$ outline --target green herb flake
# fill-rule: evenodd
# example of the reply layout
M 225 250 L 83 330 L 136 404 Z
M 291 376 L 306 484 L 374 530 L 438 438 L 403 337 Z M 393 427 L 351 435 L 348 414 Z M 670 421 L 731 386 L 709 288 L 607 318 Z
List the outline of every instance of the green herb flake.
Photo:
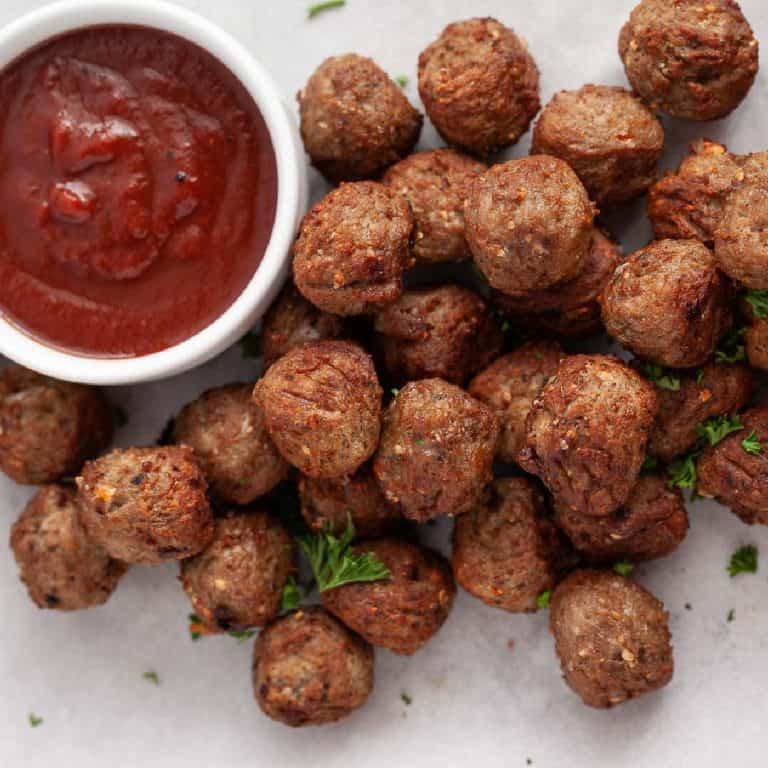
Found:
M 645 472 L 653 470 L 657 468 L 658 464 L 658 460 L 655 456 L 647 455 L 644 458 L 641 468 L 641 471 Z
M 643 366 L 643 371 L 648 379 L 661 389 L 672 391 L 679 391 L 681 383 L 680 378 L 660 366 L 652 364 L 647 364 Z
M 296 610 L 305 595 L 302 587 L 297 584 L 293 576 L 290 576 L 283 590 L 281 606 L 281 610 L 286 612 Z
M 627 561 L 621 561 L 614 564 L 612 568 L 614 572 L 618 574 L 623 576 L 627 576 L 633 571 L 635 566 L 631 563 Z
M 406 692 L 402 691 L 400 695 L 400 697 L 403 702 L 406 706 L 410 706 L 412 703 L 412 699 L 410 695 Z
M 44 721 L 43 718 L 38 716 L 34 713 L 30 712 L 28 716 L 28 721 L 31 728 L 36 728 L 43 724 Z
M 406 88 L 409 82 L 409 78 L 404 75 L 399 75 L 395 77 L 395 81 L 402 89 Z
M 256 631 L 252 629 L 248 629 L 244 630 L 230 630 L 227 634 L 231 637 L 237 639 L 239 643 L 243 643 L 255 635 Z
M 258 358 L 261 354 L 261 340 L 260 335 L 251 331 L 245 334 L 238 342 L 241 352 L 242 358 Z
M 551 599 L 552 592 L 551 590 L 547 590 L 538 595 L 537 602 L 538 609 L 543 610 L 549 608 Z
M 745 298 L 747 302 L 751 307 L 754 314 L 758 319 L 765 319 L 768 315 L 768 291 L 764 290 L 750 290 L 745 293 Z
M 198 615 L 194 613 L 188 614 L 189 630 L 191 641 L 198 641 L 203 634 L 201 630 L 203 626 L 202 621 Z
M 758 550 L 756 546 L 752 545 L 746 545 L 735 550 L 730 559 L 729 564 L 727 569 L 730 577 L 732 578 L 741 573 L 756 573 L 758 569 Z
M 703 369 L 698 369 L 696 373 L 696 383 L 698 387 L 702 387 L 704 380 L 705 374 Z
M 695 489 L 697 481 L 696 460 L 697 453 L 693 453 L 685 456 L 672 463 L 667 469 L 668 479 L 667 483 L 669 488 Z
M 762 446 L 758 438 L 755 430 L 753 429 L 745 439 L 741 441 L 741 445 L 744 451 L 750 454 L 757 455 L 761 454 L 762 450 Z
M 711 446 L 715 446 L 732 433 L 743 430 L 744 428 L 739 419 L 738 415 L 729 418 L 727 415 L 721 415 L 709 419 L 697 425 L 696 429 L 699 436 L 707 441 Z
M 746 359 L 745 348 L 743 338 L 746 331 L 746 327 L 740 327 L 732 330 L 721 342 L 715 353 L 715 363 L 733 363 L 742 361 Z
M 397 397 L 399 393 L 400 390 L 397 388 L 392 388 L 390 391 L 392 397 Z
M 323 2 L 319 2 L 308 7 L 307 12 L 308 18 L 311 19 L 328 10 L 342 7 L 346 5 L 346 0 L 324 0 Z
M 732 623 L 734 621 L 735 617 L 735 611 L 734 609 L 730 609 L 727 615 L 727 621 L 728 623 Z
M 158 674 L 154 671 L 150 670 L 151 671 L 144 672 L 142 676 L 144 680 L 152 683 L 156 686 L 160 686 L 160 678 Z

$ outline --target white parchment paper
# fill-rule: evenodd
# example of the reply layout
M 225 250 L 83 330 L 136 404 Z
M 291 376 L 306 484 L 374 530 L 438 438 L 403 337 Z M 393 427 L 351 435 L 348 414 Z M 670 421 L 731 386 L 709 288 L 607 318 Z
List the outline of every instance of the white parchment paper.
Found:
M 28 601 L 9 551 L 0 552 L 0 768 L 124 768 L 269 767 L 376 768 L 387 766 L 515 768 L 530 761 L 541 768 L 690 768 L 766 766 L 768 750 L 768 529 L 747 527 L 718 505 L 698 502 L 691 509 L 692 531 L 674 556 L 636 569 L 635 576 L 666 602 L 675 642 L 675 679 L 665 691 L 607 712 L 588 710 L 561 682 L 545 615 L 515 616 L 495 611 L 461 593 L 448 623 L 427 648 L 410 659 L 377 650 L 375 690 L 366 708 L 338 726 L 294 731 L 263 718 L 251 695 L 250 646 L 227 637 L 190 642 L 185 621 L 189 606 L 176 579 L 177 567 L 133 568 L 106 607 L 72 616 L 39 611 Z M 616 49 L 617 34 L 634 0 L 349 0 L 346 8 L 306 21 L 306 0 L 186 0 L 184 4 L 210 17 L 248 45 L 273 74 L 289 101 L 324 56 L 354 50 L 374 57 L 391 75 L 409 75 L 408 95 L 416 101 L 416 57 L 446 23 L 473 15 L 494 15 L 524 35 L 541 69 L 544 101 L 556 90 L 591 83 L 625 84 Z M 111 392 L 130 414 L 130 422 L 117 434 L 120 445 L 153 441 L 179 406 L 209 386 L 255 377 L 258 368 L 235 349 L 192 373 L 156 384 Z M 766 76 L 762 73 L 744 105 L 725 121 L 701 125 L 667 120 L 666 166 L 676 165 L 688 142 L 702 135 L 726 142 L 736 152 L 768 147 Z M 650 234 L 642 203 L 611 220 L 627 251 L 644 244 Z M 725 569 L 733 548 L 751 542 L 765 551 L 759 574 L 730 579 Z M 0 478 L 0 537 L 6 539 L 10 525 L 31 491 Z M 768 55 L 768 2 L 743 0 L 742 5 Z M 0 0 L 0 24 L 42 3 L 37 0 Z M 445 548 L 449 525 L 429 529 L 429 536 Z M 429 125 L 422 138 L 424 148 L 439 144 Z M 161 677 L 157 688 L 141 676 L 151 669 Z M 29 728 L 29 711 L 45 719 L 37 729 Z M 528 151 L 528 136 L 510 153 L 516 157 Z M 325 189 L 313 175 L 315 198 Z M 409 707 L 400 699 L 403 690 L 413 699 Z

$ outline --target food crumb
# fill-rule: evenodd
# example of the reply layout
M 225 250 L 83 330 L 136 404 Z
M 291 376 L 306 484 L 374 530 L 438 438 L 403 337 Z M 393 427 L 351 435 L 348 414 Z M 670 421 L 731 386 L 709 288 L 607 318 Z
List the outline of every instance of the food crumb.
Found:
M 151 670 L 150 671 L 144 672 L 142 678 L 152 683 L 156 686 L 160 686 L 160 679 L 158 674 L 155 671 Z
M 733 622 L 733 621 L 735 617 L 735 613 L 734 609 L 730 609 L 727 615 L 727 622 L 729 623 Z
M 38 716 L 34 713 L 30 712 L 28 716 L 28 719 L 30 727 L 35 728 L 39 727 L 44 722 L 43 718 Z
M 515 647 L 515 640 L 510 638 L 507 642 L 507 648 L 511 651 L 513 651 Z
M 406 692 L 402 691 L 400 696 L 402 701 L 406 706 L 410 706 L 412 703 L 412 699 L 410 695 Z
M 684 609 L 689 611 L 692 610 L 692 606 L 691 603 L 685 603 L 684 607 L 686 608 Z

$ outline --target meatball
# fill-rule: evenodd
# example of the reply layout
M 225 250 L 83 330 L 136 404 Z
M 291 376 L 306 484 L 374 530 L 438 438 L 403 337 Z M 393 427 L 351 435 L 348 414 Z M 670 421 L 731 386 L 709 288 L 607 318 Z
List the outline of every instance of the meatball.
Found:
M 298 96 L 301 134 L 305 148 L 313 165 L 332 182 L 347 181 L 373 177 L 409 153 L 419 139 L 423 117 L 409 102 L 402 91 L 372 59 L 353 54 L 327 58 L 316 70 Z
M 644 588 L 627 578 L 611 572 L 592 570 L 581 570 L 570 575 L 556 588 L 551 600 L 550 625 L 566 683 L 580 696 L 586 705 L 599 708 L 608 708 L 662 687 L 670 682 L 673 674 L 673 655 L 667 614 L 662 603 Z
M 318 725 L 339 720 L 364 704 L 373 688 L 374 676 L 374 655 L 371 646 L 318 606 L 290 613 L 275 620 L 262 631 L 255 645 L 253 668 L 253 681 L 255 696 L 263 712 L 271 718 L 291 726 Z
M 487 405 L 495 412 L 501 426 L 501 433 L 498 445 L 498 458 L 504 462 L 515 463 L 525 443 L 525 431 L 526 419 L 534 401 L 550 378 L 554 376 L 561 361 L 565 355 L 559 343 L 551 341 L 532 341 L 524 344 L 513 352 L 498 359 L 474 378 L 467 388 L 471 395 Z
M 699 240 L 709 247 L 713 247 L 716 229 L 722 216 L 725 201 L 730 193 L 744 178 L 743 157 L 729 152 L 724 145 L 705 139 L 701 139 L 691 144 L 689 155 L 683 159 L 676 173 L 669 172 L 649 189 L 647 205 L 648 213 L 656 238 L 687 239 L 691 238 Z
M 447 618 L 452 606 L 456 589 L 449 564 L 438 552 L 396 539 L 383 539 L 358 545 L 354 550 L 359 553 L 371 553 L 390 571 L 390 578 L 381 581 L 351 583 L 321 593 L 324 607 L 370 643 L 404 655 L 413 654 L 435 635 Z
M 263 411 L 252 401 L 253 386 L 248 384 L 232 384 L 207 391 L 200 397 L 183 408 L 175 420 L 173 430 L 173 442 L 190 446 L 194 451 L 214 494 L 226 503 L 247 504 L 274 488 L 287 475 L 288 465 L 277 451 L 266 430 Z
M 644 460 L 645 448 L 658 408 L 658 401 L 653 387 L 638 374 L 616 358 L 600 355 L 574 355 L 562 361 L 554 378 L 550 379 L 534 403 L 527 418 L 525 446 L 518 461 L 525 470 L 540 477 L 553 495 L 559 506 L 588 515 L 608 516 L 624 504 L 634 486 Z
M 79 507 L 75 489 L 62 485 L 46 485 L 39 489 L 14 524 L 11 531 L 10 542 L 20 573 L 20 578 L 27 588 L 30 598 L 38 607 L 68 611 L 89 608 L 105 603 L 112 593 L 126 570 L 126 565 L 111 558 L 106 551 L 89 538 L 79 520 Z
M 739 105 L 751 87 L 758 69 L 758 44 L 749 25 L 735 0 L 713 0 L 704 3 L 699 0 L 640 0 L 621 30 L 618 48 L 628 80 L 637 94 L 654 109 L 676 117 L 698 120 L 711 120 L 724 117 Z
M 373 312 L 396 300 L 402 292 L 403 271 L 413 263 L 410 247 L 414 223 L 408 202 L 399 194 L 376 182 L 357 182 L 343 185 L 326 196 L 304 217 L 294 249 L 293 271 L 297 288 L 313 305 L 326 312 L 346 316 Z
M 317 479 L 302 476 L 299 483 L 302 516 L 311 530 L 320 531 L 328 528 L 337 535 L 344 532 L 350 518 L 354 526 L 356 538 L 372 538 L 395 532 L 404 521 L 398 509 L 387 501 L 374 476 L 370 465 L 366 465 L 350 478 Z
M 744 337 L 746 354 L 750 365 L 755 368 L 762 370 L 768 370 L 768 320 L 762 319 L 756 319 L 746 330 Z
M 265 368 L 295 347 L 308 343 L 341 338 L 344 334 L 344 326 L 341 318 L 318 309 L 304 298 L 297 290 L 293 284 L 289 282 L 264 316 L 261 333 L 261 342 Z
M 616 243 L 599 230 L 595 228 L 591 245 L 579 275 L 571 281 L 543 290 L 535 290 L 519 296 L 511 296 L 496 290 L 491 291 L 492 301 L 517 324 L 533 332 L 565 338 L 579 338 L 597 333 L 602 327 L 600 306 L 597 299 L 621 262 L 621 249 Z
M 0 373 L 0 470 L 20 484 L 45 484 L 78 471 L 84 460 L 100 452 L 110 443 L 113 430 L 113 418 L 108 404 L 99 389 L 56 380 L 12 364 Z
M 383 183 L 404 196 L 411 206 L 415 222 L 415 234 L 413 252 L 417 262 L 428 263 L 460 261 L 471 257 L 465 240 L 464 205 L 472 180 L 487 169 L 483 163 L 453 150 L 445 148 L 417 153 L 406 158 L 390 168 L 383 178 Z
M 456 580 L 464 589 L 490 606 L 513 612 L 531 612 L 538 610 L 538 598 L 542 592 L 553 588 L 569 557 L 570 549 L 551 520 L 543 494 L 532 481 L 524 478 L 513 478 L 494 482 L 491 499 L 456 520 L 453 533 L 452 567 Z
M 473 291 L 454 285 L 444 285 L 424 290 L 406 291 L 400 298 L 375 317 L 373 343 L 388 376 L 395 384 L 418 379 L 436 377 L 460 385 L 499 354 L 503 345 L 503 334 L 487 303 Z
M 675 550 L 686 536 L 688 528 L 688 518 L 680 489 L 670 489 L 664 477 L 657 474 L 647 474 L 640 477 L 623 507 L 608 517 L 592 517 L 564 508 L 556 508 L 556 522 L 569 538 L 578 551 L 593 563 L 609 563 L 625 560 L 636 562 L 650 560 L 664 556 Z
M 567 162 L 580 178 L 591 198 L 601 208 L 625 202 L 643 194 L 655 179 L 664 144 L 664 133 L 661 123 L 645 105 L 628 91 L 619 87 L 586 85 L 575 91 L 559 91 L 543 110 L 534 128 L 531 153 L 557 156 Z
M 474 259 L 492 287 L 514 296 L 548 288 L 576 277 L 584 265 L 592 240 L 594 210 L 581 181 L 565 162 L 551 156 L 535 155 L 494 166 L 473 182 L 465 207 L 466 237 Z
M 278 614 L 281 608 L 283 589 L 293 568 L 293 548 L 291 538 L 280 524 L 263 511 L 245 509 L 238 511 L 230 511 L 216 518 L 213 538 L 203 551 L 181 563 L 180 579 L 197 615 L 205 626 L 213 632 L 245 629 L 264 625 Z
M 128 563 L 158 564 L 165 560 L 178 560 L 194 556 L 208 545 L 213 535 L 213 516 L 206 496 L 207 482 L 191 448 L 184 446 L 117 449 L 98 459 L 86 463 L 77 481 L 81 521 L 87 533 L 113 557 Z
M 657 388 L 659 411 L 648 445 L 648 452 L 666 463 L 691 449 L 699 438 L 696 426 L 712 417 L 734 413 L 744 407 L 750 399 L 753 387 L 753 373 L 747 365 L 710 362 L 695 372 L 677 371 L 674 375 L 679 381 L 679 388 L 675 390 Z
M 374 460 L 374 472 L 385 495 L 390 502 L 399 506 L 405 517 L 420 523 L 441 515 L 457 515 L 471 510 L 481 498 L 484 487 L 492 478 L 492 465 L 499 434 L 499 424 L 491 409 L 459 388 L 439 379 L 427 379 L 410 383 L 401 389 L 384 414 L 384 423 L 380 445 Z
M 323 341 L 293 349 L 270 367 L 254 389 L 255 402 L 264 410 L 267 429 L 280 452 L 287 461 L 306 475 L 317 478 L 334 478 L 354 473 L 374 452 L 378 444 L 381 425 L 381 403 L 382 393 L 372 359 L 359 345 L 345 341 Z
M 713 497 L 728 507 L 746 523 L 768 525 L 768 473 L 766 459 L 768 448 L 768 408 L 762 407 L 746 411 L 740 418 L 745 429 L 733 433 L 714 446 L 707 447 L 697 462 L 698 494 L 707 497 Z M 749 452 L 742 444 L 747 438 L 759 444 L 759 452 Z
M 492 18 L 474 18 L 448 25 L 437 39 L 420 54 L 418 64 L 418 85 L 421 98 L 430 119 L 445 141 L 482 157 L 516 143 L 540 108 L 538 69 L 524 42 L 511 30 Z
M 600 298 L 603 321 L 609 334 L 641 358 L 663 366 L 682 368 L 700 365 L 712 356 L 720 339 L 732 325 L 731 303 L 732 292 L 730 283 L 718 269 L 712 253 L 697 240 L 667 240 L 653 242 L 630 255 L 615 272 Z

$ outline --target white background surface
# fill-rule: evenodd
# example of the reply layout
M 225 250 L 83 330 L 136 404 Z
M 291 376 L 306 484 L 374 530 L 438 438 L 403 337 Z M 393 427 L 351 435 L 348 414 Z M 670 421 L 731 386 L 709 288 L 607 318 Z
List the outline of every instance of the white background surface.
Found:
M 290 730 L 263 717 L 251 696 L 250 646 L 226 637 L 190 642 L 185 624 L 189 606 L 176 580 L 176 567 L 132 568 L 107 607 L 71 616 L 39 611 L 28 601 L 9 551 L 0 555 L 0 767 L 104 768 L 309 766 L 354 768 L 388 766 L 516 768 L 530 759 L 540 768 L 666 768 L 753 767 L 766 765 L 768 678 L 768 529 L 746 527 L 721 507 L 699 502 L 691 510 L 692 530 L 678 554 L 636 570 L 635 576 L 664 600 L 670 612 L 675 644 L 675 680 L 666 690 L 608 712 L 588 710 L 561 682 L 545 615 L 515 616 L 492 610 L 462 593 L 443 631 L 412 659 L 377 651 L 376 687 L 368 706 L 345 722 L 321 729 Z M 619 30 L 634 0 L 431 0 L 349 0 L 347 8 L 306 21 L 306 0 L 189 0 L 183 3 L 216 21 L 254 50 L 290 99 L 324 56 L 353 50 L 372 56 L 393 75 L 409 75 L 408 95 L 415 99 L 416 57 L 446 23 L 472 15 L 495 15 L 527 38 L 541 70 L 544 102 L 556 89 L 577 87 L 587 82 L 625 84 L 615 46 Z M 196 372 L 167 382 L 112 393 L 130 411 L 130 423 L 117 434 L 120 444 L 152 442 L 176 408 L 206 387 L 256 375 L 256 365 L 234 350 Z M 765 149 L 766 76 L 762 73 L 744 105 L 724 122 L 703 125 L 668 123 L 668 166 L 677 163 L 686 142 L 700 135 L 725 140 L 736 152 Z M 750 541 L 765 551 L 759 574 L 729 579 L 725 569 L 731 550 Z M 3 539 L 30 491 L 0 479 Z M 649 235 L 642 205 L 637 205 L 634 223 L 612 222 L 627 251 L 642 244 Z M 768 55 L 768 2 L 743 0 L 743 7 Z M 0 24 L 43 2 L 0 0 Z M 162 680 L 157 689 L 141 676 L 154 669 Z M 45 719 L 38 729 L 27 725 L 30 710 Z M 437 144 L 432 128 L 425 129 L 423 145 Z M 528 136 L 512 152 L 527 153 Z M 401 690 L 414 699 L 408 708 L 401 702 Z M 735 622 L 726 623 L 728 610 L 735 609 Z M 315 177 L 315 195 L 323 190 Z

